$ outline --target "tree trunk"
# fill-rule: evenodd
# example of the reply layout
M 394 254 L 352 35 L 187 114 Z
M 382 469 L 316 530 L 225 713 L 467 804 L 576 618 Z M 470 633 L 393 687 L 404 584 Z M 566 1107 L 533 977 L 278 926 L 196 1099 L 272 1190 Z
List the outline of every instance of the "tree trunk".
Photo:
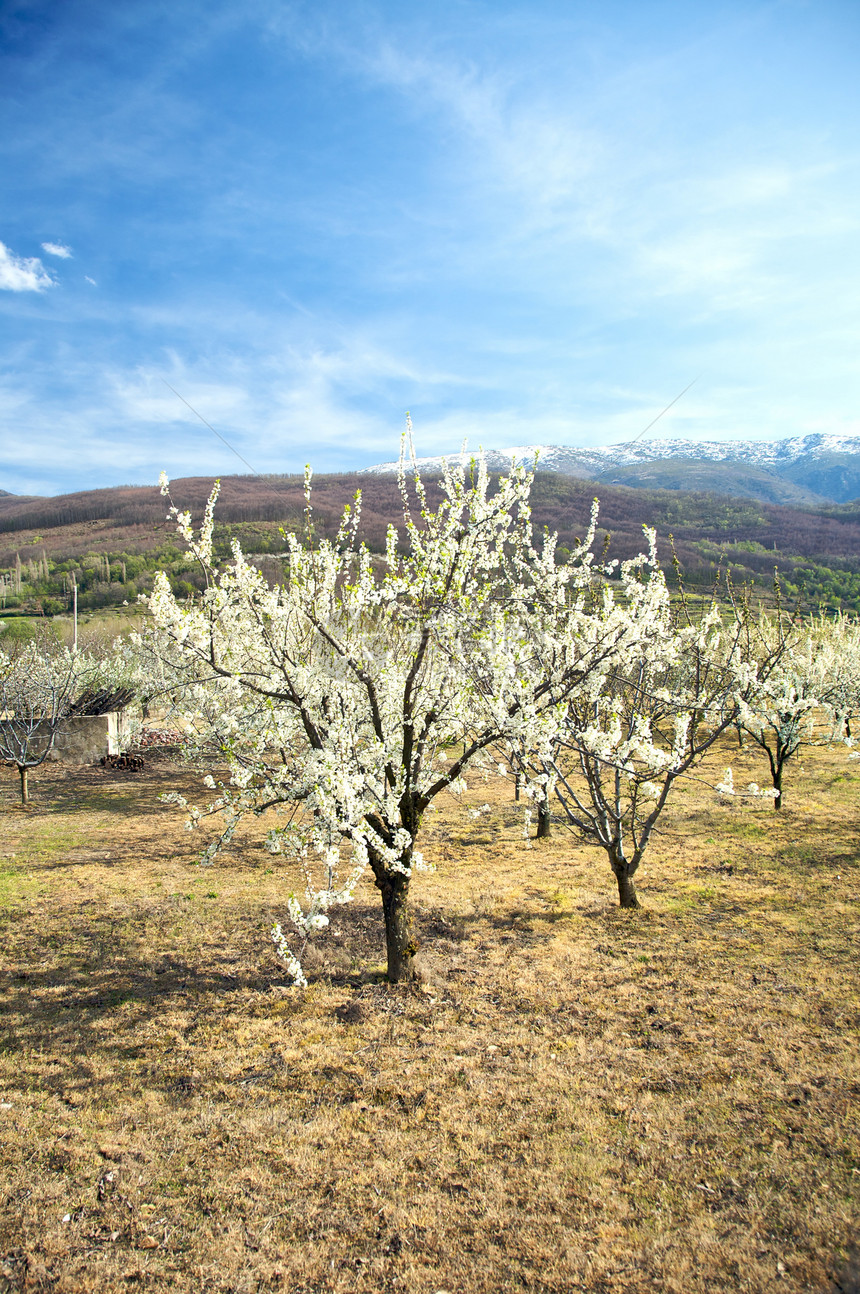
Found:
M 774 809 L 779 810 L 782 806 L 782 780 L 783 770 L 781 766 L 772 776 L 773 787 L 776 792 L 774 799 Z
M 539 839 L 548 838 L 551 833 L 551 818 L 550 807 L 548 799 L 544 799 L 538 803 L 538 812 L 536 838 Z
M 399 873 L 386 875 L 375 882 L 381 893 L 385 924 L 387 959 L 387 979 L 394 984 L 414 978 L 412 962 L 418 946 L 412 935 L 412 920 L 408 902 L 409 878 Z
M 21 804 L 29 803 L 29 768 L 25 766 L 19 766 L 21 794 Z
M 619 896 L 619 903 L 622 908 L 631 909 L 640 907 L 632 877 L 632 872 L 628 863 L 617 863 L 613 860 L 612 867 L 617 881 Z
M 520 798 L 521 775 L 518 770 L 515 775 L 514 790 L 514 797 L 516 802 L 519 802 Z

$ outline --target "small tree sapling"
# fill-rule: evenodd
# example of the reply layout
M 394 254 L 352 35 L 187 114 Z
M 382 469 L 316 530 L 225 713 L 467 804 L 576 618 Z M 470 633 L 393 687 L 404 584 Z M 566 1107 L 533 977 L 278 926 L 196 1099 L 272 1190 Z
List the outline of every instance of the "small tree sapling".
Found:
M 43 764 L 53 752 L 59 732 L 81 690 L 86 685 L 87 663 L 49 634 L 39 633 L 15 647 L 7 654 L 0 650 L 0 761 L 15 766 L 19 774 L 21 803 L 29 803 L 29 777 L 31 770 Z

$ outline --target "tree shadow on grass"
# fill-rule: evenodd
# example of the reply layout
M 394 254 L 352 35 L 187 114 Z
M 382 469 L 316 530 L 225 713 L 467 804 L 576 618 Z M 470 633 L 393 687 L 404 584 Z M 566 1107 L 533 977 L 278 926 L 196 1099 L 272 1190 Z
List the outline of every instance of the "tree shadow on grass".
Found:
M 81 1066 L 81 1082 L 64 1073 L 39 1083 L 63 1092 L 75 1087 L 87 1088 L 87 1063 L 97 1052 L 100 1059 L 127 1060 L 157 1052 L 158 1028 L 194 1029 L 198 1020 L 238 1015 L 246 1018 L 269 1014 L 276 1003 L 279 1015 L 302 1009 L 301 994 L 290 995 L 290 980 L 267 934 L 278 914 L 272 901 L 250 901 L 205 915 L 211 924 L 203 928 L 196 912 L 181 913 L 170 896 L 155 903 L 135 903 L 119 913 L 82 906 L 38 921 L 18 918 L 7 923 L 5 967 L 0 975 L 0 1050 L 8 1056 L 56 1056 Z M 379 956 L 384 946 L 381 917 L 373 906 L 355 905 L 342 922 L 344 941 L 353 961 Z M 316 978 L 357 986 L 361 978 L 341 965 L 326 973 L 324 956 Z M 177 929 L 177 918 L 184 918 L 187 929 Z
M 860 1250 L 854 1249 L 833 1281 L 829 1294 L 860 1294 Z
M 20 812 L 32 817 L 41 817 L 47 814 L 122 813 L 140 813 L 142 800 L 149 798 L 156 804 L 159 795 L 167 791 L 177 790 L 204 798 L 206 794 L 201 785 L 203 773 L 186 765 L 162 762 L 153 767 L 148 765 L 142 770 L 120 770 L 103 768 L 98 765 L 69 766 L 56 764 L 44 765 L 33 771 L 31 782 L 31 800 L 29 806 L 21 806 L 18 777 L 14 769 L 8 780 L 0 778 L 0 809 Z
M 122 1084 L 127 1082 L 129 1099 L 136 1088 L 156 1088 L 182 1098 L 197 1084 L 189 1076 L 191 1063 L 208 1064 L 207 1087 L 244 1080 L 221 1075 L 206 1048 L 211 1033 L 252 1027 L 253 1020 L 276 1022 L 279 1030 L 307 1009 L 307 995 L 294 990 L 268 936 L 273 920 L 284 915 L 271 900 L 246 900 L 205 911 L 195 903 L 183 909 L 180 896 L 166 896 L 154 902 L 131 901 L 120 912 L 88 903 L 6 923 L 6 964 L 0 976 L 0 1052 L 6 1056 L 6 1092 L 39 1090 L 67 1106 L 97 1100 L 122 1101 Z M 338 911 L 334 932 L 314 942 L 306 964 L 312 992 L 318 987 L 415 999 L 416 1009 L 426 1006 L 416 986 L 379 984 L 385 952 L 382 912 L 373 901 L 353 903 Z M 418 936 L 429 951 L 438 943 L 438 958 L 443 965 L 449 957 L 445 944 L 458 929 L 466 938 L 467 959 L 474 939 L 494 938 L 496 930 L 516 930 L 517 912 L 508 925 L 482 916 L 453 923 L 441 913 L 422 912 L 416 921 Z

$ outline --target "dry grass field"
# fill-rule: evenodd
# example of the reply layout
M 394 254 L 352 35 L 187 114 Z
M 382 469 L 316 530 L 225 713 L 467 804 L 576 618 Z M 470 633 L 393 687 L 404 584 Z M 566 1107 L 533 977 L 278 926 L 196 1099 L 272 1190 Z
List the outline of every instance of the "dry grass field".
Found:
M 469 1294 L 499 1291 L 826 1291 L 855 1288 L 850 1261 L 860 1193 L 857 918 L 860 770 L 843 751 L 817 748 L 791 770 L 781 816 L 761 802 L 722 802 L 702 784 L 679 794 L 638 884 L 643 911 L 619 912 L 607 863 L 556 828 L 552 839 L 528 847 L 510 783 L 476 781 L 467 797 L 428 817 L 423 847 L 439 870 L 414 882 L 424 979 L 420 987 L 388 987 L 380 978 L 383 939 L 374 890 L 367 887 L 308 958 L 310 988 L 290 990 L 267 935 L 294 881 L 249 830 L 213 869 L 193 866 L 200 840 L 157 797 L 164 789 L 200 785 L 191 769 L 151 761 L 142 774 L 49 768 L 34 774 L 32 810 L 16 807 L 14 771 L 1 773 L 0 906 L 4 947 L 0 1028 L 0 1291 L 399 1292 Z M 760 759 L 726 749 L 714 759 L 715 774 L 732 758 L 737 783 L 766 780 Z M 467 801 L 493 806 L 478 822 L 467 816 Z

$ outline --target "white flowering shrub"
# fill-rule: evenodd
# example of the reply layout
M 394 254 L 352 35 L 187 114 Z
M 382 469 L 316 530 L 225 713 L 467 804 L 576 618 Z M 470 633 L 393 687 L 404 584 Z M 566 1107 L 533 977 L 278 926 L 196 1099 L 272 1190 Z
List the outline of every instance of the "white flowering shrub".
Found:
M 739 789 L 735 787 L 732 768 L 728 767 L 725 771 L 722 781 L 716 784 L 715 789 L 720 796 L 727 797 L 738 796 L 748 798 L 755 798 L 772 799 L 778 794 L 774 788 L 762 788 L 755 782 L 748 783 L 746 787 Z

